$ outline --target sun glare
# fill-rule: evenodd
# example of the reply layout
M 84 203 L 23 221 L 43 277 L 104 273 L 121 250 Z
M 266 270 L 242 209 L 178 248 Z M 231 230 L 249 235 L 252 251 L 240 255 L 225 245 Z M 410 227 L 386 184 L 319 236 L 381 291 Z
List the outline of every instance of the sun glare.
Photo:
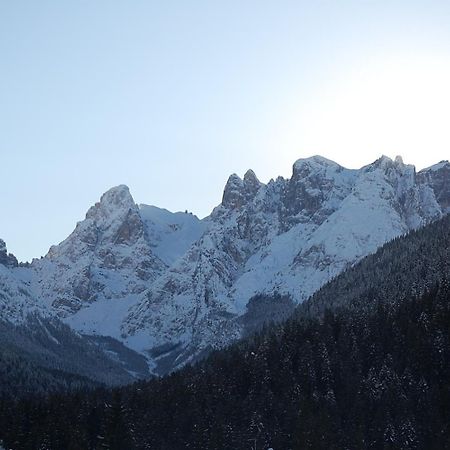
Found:
M 443 159 L 449 159 L 450 150 L 450 64 L 448 59 L 436 59 L 424 58 L 419 60 L 407 61 L 396 59 L 375 62 L 362 68 L 358 68 L 323 87 L 320 93 L 315 92 L 307 103 L 302 106 L 298 117 L 297 140 L 302 149 L 311 153 L 342 155 L 339 162 L 355 167 L 383 154 L 390 156 L 403 155 L 406 161 L 412 163 L 421 168 Z

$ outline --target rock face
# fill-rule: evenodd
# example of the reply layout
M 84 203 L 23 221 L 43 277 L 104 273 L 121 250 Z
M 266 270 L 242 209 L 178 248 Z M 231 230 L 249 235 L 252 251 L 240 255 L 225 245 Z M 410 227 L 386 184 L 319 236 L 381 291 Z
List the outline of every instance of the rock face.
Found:
M 0 265 L 2 265 L 8 267 L 17 267 L 18 263 L 17 259 L 14 255 L 10 254 L 7 253 L 7 249 L 6 244 L 1 238 L 0 241 Z
M 418 174 L 419 179 L 422 183 L 430 186 L 434 193 L 436 199 L 443 211 L 447 213 L 450 212 L 450 165 L 448 161 L 441 161 L 441 162 L 429 168 L 422 171 Z
M 33 261 L 32 266 L 36 274 L 34 286 L 39 295 L 47 301 L 62 316 L 73 314 L 87 304 L 106 299 L 124 298 L 141 293 L 168 266 L 153 253 L 145 235 L 145 226 L 139 212 L 139 208 L 134 202 L 126 186 L 119 186 L 108 191 L 101 197 L 100 202 L 90 208 L 84 221 L 78 223 L 72 234 L 60 244 L 52 247 L 45 258 Z
M 265 185 L 260 183 L 251 171 L 243 180 L 232 174 L 226 185 L 222 202 L 205 221 L 209 225 L 203 236 L 143 294 L 139 302 L 132 307 L 121 327 L 131 346 L 142 350 L 150 345 L 168 352 L 158 352 L 157 362 L 163 370 L 193 358 L 210 347 L 223 345 L 242 335 L 241 318 L 248 313 L 248 300 L 260 293 L 289 296 L 295 302 L 303 301 L 327 281 L 392 238 L 442 216 L 449 197 L 445 192 L 439 200 L 447 176 L 441 174 L 442 169 L 416 173 L 413 166 L 405 165 L 399 157 L 394 162 L 386 156 L 359 170 L 348 170 L 320 156 L 296 161 L 290 181 L 280 178 Z M 273 313 L 268 307 L 267 314 Z
M 14 255 L 7 253 L 7 248 L 4 241 L 0 238 L 0 322 L 6 321 L 15 324 L 25 321 L 28 315 L 36 313 L 45 316 L 49 315 L 48 311 L 36 297 L 30 287 L 31 272 L 29 268 L 18 267 L 18 262 Z
M 51 248 L 46 258 L 33 261 L 31 268 L 8 268 L 8 272 L 25 271 L 29 280 L 27 285 L 44 310 L 63 319 L 75 329 L 90 334 L 112 336 L 147 356 L 156 373 L 165 373 L 201 356 L 211 348 L 224 346 L 270 317 L 284 317 L 294 304 L 303 301 L 330 279 L 389 240 L 438 218 L 450 211 L 450 163 L 443 162 L 417 173 L 413 166 L 404 164 L 400 157 L 394 160 L 384 157 L 358 170 L 350 170 L 322 157 L 317 156 L 296 161 L 291 179 L 278 178 L 262 184 L 251 170 L 242 178 L 232 174 L 225 186 L 222 202 L 209 216 L 201 221 L 191 214 L 170 212 L 152 206 L 136 205 L 126 186 L 118 186 L 105 193 L 65 241 Z M 0 260 L 5 253 L 0 244 Z

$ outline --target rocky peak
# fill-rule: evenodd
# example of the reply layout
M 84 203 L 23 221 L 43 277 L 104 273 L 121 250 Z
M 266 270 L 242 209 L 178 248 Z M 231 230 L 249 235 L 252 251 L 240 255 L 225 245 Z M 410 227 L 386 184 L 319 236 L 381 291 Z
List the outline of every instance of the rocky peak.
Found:
M 397 155 L 394 160 L 395 164 L 400 165 L 404 165 L 402 156 L 398 155 Z
M 238 208 L 242 205 L 243 201 L 242 195 L 243 187 L 243 180 L 236 174 L 232 174 L 228 179 L 224 189 L 222 200 L 222 205 L 227 208 L 232 209 Z
M 119 185 L 111 188 L 102 195 L 100 201 L 101 204 L 111 204 L 117 206 L 131 206 L 135 204 L 135 203 L 130 193 L 128 186 L 124 185 Z
M 243 179 L 244 183 L 244 186 L 248 188 L 256 188 L 257 191 L 261 185 L 261 184 L 253 170 L 249 169 L 245 174 Z
M 387 170 L 395 167 L 395 164 L 393 160 L 389 157 L 385 155 L 382 155 L 381 157 L 376 160 L 372 163 L 367 165 L 362 168 L 362 171 L 367 172 L 372 172 L 379 169 L 383 170 Z
M 245 174 L 242 180 L 238 175 L 234 174 L 231 175 L 228 180 L 225 187 L 222 200 L 222 205 L 229 209 L 236 209 L 253 200 L 255 196 L 262 184 L 258 179 L 252 170 L 248 170 Z
M 366 166 L 361 169 L 361 173 L 369 174 L 371 179 L 383 179 L 392 186 L 397 196 L 400 198 L 407 195 L 407 191 L 411 189 L 415 184 L 416 173 L 415 166 L 409 164 L 405 164 L 401 156 L 396 156 L 394 160 L 384 155 L 372 163 Z
M 78 222 L 76 228 L 68 238 L 59 245 L 51 247 L 47 257 L 51 259 L 57 258 L 61 255 L 68 255 L 73 262 L 83 255 L 93 251 L 99 246 L 130 243 L 136 242 L 144 234 L 144 228 L 139 215 L 139 210 L 133 199 L 127 186 L 120 185 L 110 189 L 102 195 L 99 202 L 88 209 L 85 220 Z
M 63 314 L 73 313 L 93 302 L 103 299 L 125 298 L 143 291 L 152 280 L 157 277 L 166 266 L 159 258 L 154 255 L 146 235 L 144 222 L 127 186 L 121 185 L 111 189 L 101 196 L 101 200 L 89 209 L 84 220 L 78 223 L 71 235 L 60 244 L 52 247 L 43 261 L 33 261 L 33 266 L 42 282 L 38 282 L 37 289 L 45 291 L 52 306 Z
M 341 168 L 341 166 L 333 161 L 319 155 L 315 155 L 310 157 L 305 158 L 301 158 L 296 161 L 293 166 L 293 177 L 297 177 L 303 174 L 303 176 L 308 173 L 321 171 L 326 170 L 329 168 L 335 168 L 333 169 Z
M 110 189 L 102 195 L 100 201 L 89 209 L 86 215 L 86 219 L 92 219 L 99 223 L 99 225 L 106 220 L 108 220 L 116 216 L 122 216 L 127 215 L 130 210 L 138 210 L 138 208 L 134 201 L 133 197 L 131 195 L 128 187 L 124 185 L 120 185 Z
M 18 262 L 15 256 L 7 253 L 7 249 L 6 244 L 1 238 L 0 240 L 0 264 L 1 264 L 7 267 L 16 267 L 18 266 Z
M 256 175 L 250 168 L 245 174 L 243 180 L 246 201 L 250 201 L 253 200 L 261 186 L 263 185 L 258 179 Z
M 398 154 L 393 161 L 389 156 L 383 155 L 372 163 L 364 167 L 363 166 L 363 170 L 368 171 L 373 171 L 379 169 L 385 172 L 392 170 L 399 172 L 415 170 L 413 165 L 405 164 L 402 157 Z
M 287 185 L 285 195 L 283 201 L 285 209 L 284 213 L 291 223 L 292 217 L 301 213 L 303 218 L 294 219 L 294 223 L 300 220 L 309 220 L 317 213 L 320 208 L 324 207 L 328 208 L 327 202 L 335 197 L 338 199 L 344 198 L 347 193 L 352 177 L 353 171 L 344 168 L 338 164 L 323 157 L 319 156 L 314 156 L 309 158 L 300 159 L 295 162 L 293 166 L 293 174 Z M 314 219 L 318 223 L 325 217 L 322 214 Z M 332 206 L 337 203 L 332 201 Z M 283 220 L 286 222 L 286 216 Z
M 434 192 L 436 199 L 441 207 L 443 212 L 450 213 L 450 161 L 444 160 L 437 164 L 423 170 L 418 173 L 418 180 L 423 183 L 428 183 Z

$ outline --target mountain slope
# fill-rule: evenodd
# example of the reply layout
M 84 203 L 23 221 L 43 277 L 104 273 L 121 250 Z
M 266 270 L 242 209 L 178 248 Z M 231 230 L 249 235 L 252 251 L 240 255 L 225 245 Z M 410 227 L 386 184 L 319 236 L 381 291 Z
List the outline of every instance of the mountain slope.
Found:
M 310 299 L 300 305 L 298 309 L 300 315 L 307 314 L 314 317 L 323 314 L 325 310 L 344 308 L 354 308 L 360 311 L 374 309 L 379 303 L 400 302 L 406 297 L 422 296 L 442 280 L 450 277 L 450 215 L 446 215 L 441 219 L 428 225 L 424 228 L 410 232 L 407 236 L 397 238 L 383 246 L 372 255 L 368 256 L 317 291 Z
M 33 261 L 32 268 L 35 272 L 34 287 L 37 294 L 62 316 L 73 314 L 85 306 L 100 300 L 132 297 L 145 289 L 146 285 L 166 268 L 166 264 L 154 255 L 145 237 L 145 228 L 139 212 L 126 186 L 119 186 L 106 192 L 97 204 L 90 208 L 84 221 L 78 223 L 72 234 L 60 244 L 52 247 L 45 258 Z
M 97 345 L 86 338 L 76 333 L 57 319 L 43 319 L 38 316 L 29 316 L 25 322 L 20 325 L 13 326 L 8 323 L 0 323 L 0 353 L 4 356 L 14 357 L 18 361 L 26 361 L 27 365 L 39 372 L 52 374 L 52 384 L 64 383 L 71 378 L 68 374 L 77 375 L 73 379 L 78 382 L 81 387 L 85 386 L 114 385 L 131 383 L 137 378 L 148 378 L 148 370 L 141 370 L 138 376 L 134 376 L 132 364 L 122 364 L 105 353 Z M 32 393 L 34 382 L 22 379 L 22 388 L 29 393 Z M 10 373 L 8 384 L 14 385 L 14 373 Z M 39 388 L 45 392 L 45 384 L 42 380 Z M 6 375 L 2 378 L 5 383 L 7 379 Z M 52 390 L 49 385 L 48 391 Z
M 126 346 L 146 356 L 155 373 L 163 374 L 202 357 L 213 348 L 223 347 L 265 322 L 264 315 L 284 317 L 292 311 L 293 304 L 301 303 L 328 281 L 388 241 L 442 217 L 450 209 L 449 190 L 450 164 L 444 161 L 418 173 L 398 157 L 394 161 L 384 156 L 359 170 L 349 170 L 319 155 L 295 162 L 291 179 L 277 178 L 264 185 L 250 169 L 242 179 L 235 174 L 230 177 L 225 187 L 221 204 L 206 218 L 201 221 L 191 214 L 170 212 L 153 206 L 136 205 L 127 187 L 118 186 L 106 192 L 66 240 L 51 249 L 45 257 L 34 261 L 30 267 L 17 267 L 13 259 L 3 266 L 5 319 L 14 322 L 24 320 L 29 310 L 39 310 L 42 315 L 56 316 L 80 333 L 90 335 L 99 343 L 103 335 L 119 340 Z M 269 297 L 279 300 L 258 305 L 258 300 Z
M 149 376 L 148 366 L 144 357 L 134 352 L 111 338 L 107 345 L 98 342 L 94 338 L 81 335 L 60 321 L 32 291 L 32 269 L 26 266 L 19 266 L 14 256 L 6 254 L 6 246 L 3 242 L 3 250 L 0 255 L 0 353 L 7 367 L 2 374 L 2 381 L 5 386 L 15 384 L 14 378 L 20 376 L 20 385 L 23 392 L 32 393 L 34 389 L 42 390 L 46 387 L 44 380 L 48 380 L 48 391 L 58 387 L 90 386 L 102 384 L 113 385 L 129 383 L 138 378 L 145 378 Z M 40 373 L 43 377 L 40 383 L 37 377 L 32 372 Z
M 7 248 L 5 242 L 0 239 L 0 321 L 5 321 L 13 323 L 20 323 L 26 320 L 29 314 L 37 313 L 44 316 L 48 316 L 48 310 L 36 297 L 31 286 L 31 281 L 32 273 L 29 268 L 19 267 L 17 260 L 14 255 L 7 253 Z
M 413 166 L 403 164 L 399 157 L 394 162 L 385 156 L 360 170 L 348 170 L 320 156 L 296 161 L 290 181 L 280 178 L 265 185 L 259 182 L 253 172 L 248 171 L 242 180 L 235 175 L 231 176 L 225 188 L 222 202 L 206 220 L 208 227 L 203 236 L 171 267 L 158 278 L 131 309 L 121 329 L 130 345 L 137 350 L 171 349 L 163 354 L 164 371 L 168 360 L 173 359 L 172 364 L 181 364 L 212 347 L 220 347 L 239 337 L 243 331 L 238 318 L 246 313 L 249 300 L 258 293 L 288 295 L 297 303 L 303 301 L 330 279 L 389 240 L 440 217 L 445 213 L 445 202 L 436 198 L 446 197 L 445 184 L 436 180 L 445 179 L 448 162 L 418 175 Z

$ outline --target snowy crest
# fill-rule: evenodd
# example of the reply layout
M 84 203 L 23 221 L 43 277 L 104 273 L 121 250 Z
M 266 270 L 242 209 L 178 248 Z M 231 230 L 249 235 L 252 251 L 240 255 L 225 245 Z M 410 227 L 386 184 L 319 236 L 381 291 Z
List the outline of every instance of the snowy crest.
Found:
M 39 299 L 39 307 L 48 314 L 61 317 L 77 331 L 114 337 L 148 357 L 155 373 L 165 373 L 196 359 L 212 348 L 224 346 L 246 333 L 250 322 L 253 329 L 275 314 L 287 315 L 296 303 L 302 302 L 332 278 L 393 238 L 437 219 L 450 211 L 450 165 L 447 160 L 419 172 L 398 157 L 393 160 L 385 156 L 358 170 L 349 170 L 319 155 L 295 161 L 290 180 L 279 177 L 264 185 L 250 169 L 242 178 L 235 174 L 230 176 L 224 189 L 222 201 L 207 218 L 201 220 L 189 213 L 173 213 L 154 206 L 136 205 L 127 187 L 122 185 L 109 189 L 88 212 L 69 237 L 57 246 L 53 246 L 45 258 L 34 260 L 30 268 L 0 264 L 4 284 L 15 286 L 17 295 L 24 291 L 23 301 L 12 302 L 11 315 L 20 317 L 27 301 L 31 306 Z M 0 240 L 0 258 L 7 259 L 6 246 Z M 280 301 L 257 301 L 261 294 Z

